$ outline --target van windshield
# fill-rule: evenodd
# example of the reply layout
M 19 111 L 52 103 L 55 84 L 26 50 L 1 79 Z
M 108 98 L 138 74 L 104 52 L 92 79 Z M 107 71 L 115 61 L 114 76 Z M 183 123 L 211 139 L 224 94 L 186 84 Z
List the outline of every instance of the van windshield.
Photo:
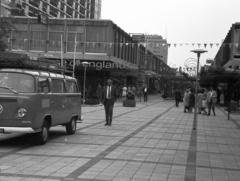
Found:
M 12 73 L 0 72 L 0 87 L 5 87 L 10 88 L 18 92 L 26 93 L 30 93 L 35 91 L 35 84 L 34 77 L 30 75 L 21 73 Z

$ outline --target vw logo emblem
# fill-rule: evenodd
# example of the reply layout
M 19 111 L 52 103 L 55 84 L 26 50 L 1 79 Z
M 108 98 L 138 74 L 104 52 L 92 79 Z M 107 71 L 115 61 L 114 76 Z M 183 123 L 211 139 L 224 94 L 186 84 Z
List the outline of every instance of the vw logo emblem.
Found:
M 0 105 L 0 115 L 3 111 L 3 107 L 4 106 Z

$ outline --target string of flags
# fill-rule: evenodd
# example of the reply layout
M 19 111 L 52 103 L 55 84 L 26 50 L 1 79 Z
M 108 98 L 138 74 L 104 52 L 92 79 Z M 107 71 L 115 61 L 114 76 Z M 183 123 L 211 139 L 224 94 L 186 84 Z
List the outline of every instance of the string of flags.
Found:
M 70 45 L 83 46 L 83 45 L 95 47 L 96 46 L 103 46 L 103 47 L 107 46 L 111 47 L 117 44 L 121 46 L 119 47 L 126 46 L 135 46 L 137 45 L 139 47 L 141 45 L 147 48 L 156 47 L 169 47 L 167 48 L 174 47 L 174 48 L 179 47 L 188 46 L 197 47 L 199 48 L 203 46 L 205 48 L 210 47 L 210 48 L 222 46 L 224 47 L 228 46 L 230 48 L 235 48 L 240 49 L 240 42 L 238 43 L 153 43 L 149 42 L 129 43 L 123 43 L 103 42 L 86 42 L 78 41 L 74 42 L 74 41 L 63 42 L 55 40 L 49 40 L 31 39 L 30 38 L 30 42 L 35 43 L 41 43 L 41 45 L 44 45 L 44 43 L 47 43 L 53 46 L 60 46 L 62 42 L 63 43 L 67 43 Z M 14 42 L 19 41 L 24 43 L 28 43 L 29 39 L 24 38 L 20 38 L 18 39 L 8 39 L 8 42 L 14 44 Z

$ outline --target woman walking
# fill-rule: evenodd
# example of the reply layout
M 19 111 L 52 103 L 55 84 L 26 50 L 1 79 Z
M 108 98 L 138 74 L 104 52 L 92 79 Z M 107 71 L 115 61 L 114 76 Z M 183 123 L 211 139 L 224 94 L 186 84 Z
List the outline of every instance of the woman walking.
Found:
M 196 100 L 196 105 L 198 110 L 198 114 L 201 114 L 202 109 L 202 105 L 203 97 L 204 97 L 203 90 L 199 90 L 199 94 L 198 92 Z
M 194 108 L 195 102 L 195 100 L 194 89 L 190 89 L 189 98 L 189 113 L 192 113 L 192 108 Z
M 189 110 L 189 89 L 186 89 L 186 90 L 184 94 L 183 100 L 184 104 L 184 113 L 187 113 L 186 109 L 187 110 Z

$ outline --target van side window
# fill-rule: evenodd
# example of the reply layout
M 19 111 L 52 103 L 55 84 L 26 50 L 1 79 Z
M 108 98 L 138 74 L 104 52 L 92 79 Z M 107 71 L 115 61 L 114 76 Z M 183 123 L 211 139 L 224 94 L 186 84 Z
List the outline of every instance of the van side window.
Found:
M 75 81 L 66 80 L 66 92 L 69 93 L 77 93 L 78 91 L 77 85 Z
M 50 89 L 49 88 L 49 83 L 47 78 L 39 78 L 38 81 L 38 92 L 43 93 L 49 93 Z
M 64 83 L 63 80 L 57 79 L 52 79 L 52 93 L 64 93 L 65 91 L 64 87 Z

